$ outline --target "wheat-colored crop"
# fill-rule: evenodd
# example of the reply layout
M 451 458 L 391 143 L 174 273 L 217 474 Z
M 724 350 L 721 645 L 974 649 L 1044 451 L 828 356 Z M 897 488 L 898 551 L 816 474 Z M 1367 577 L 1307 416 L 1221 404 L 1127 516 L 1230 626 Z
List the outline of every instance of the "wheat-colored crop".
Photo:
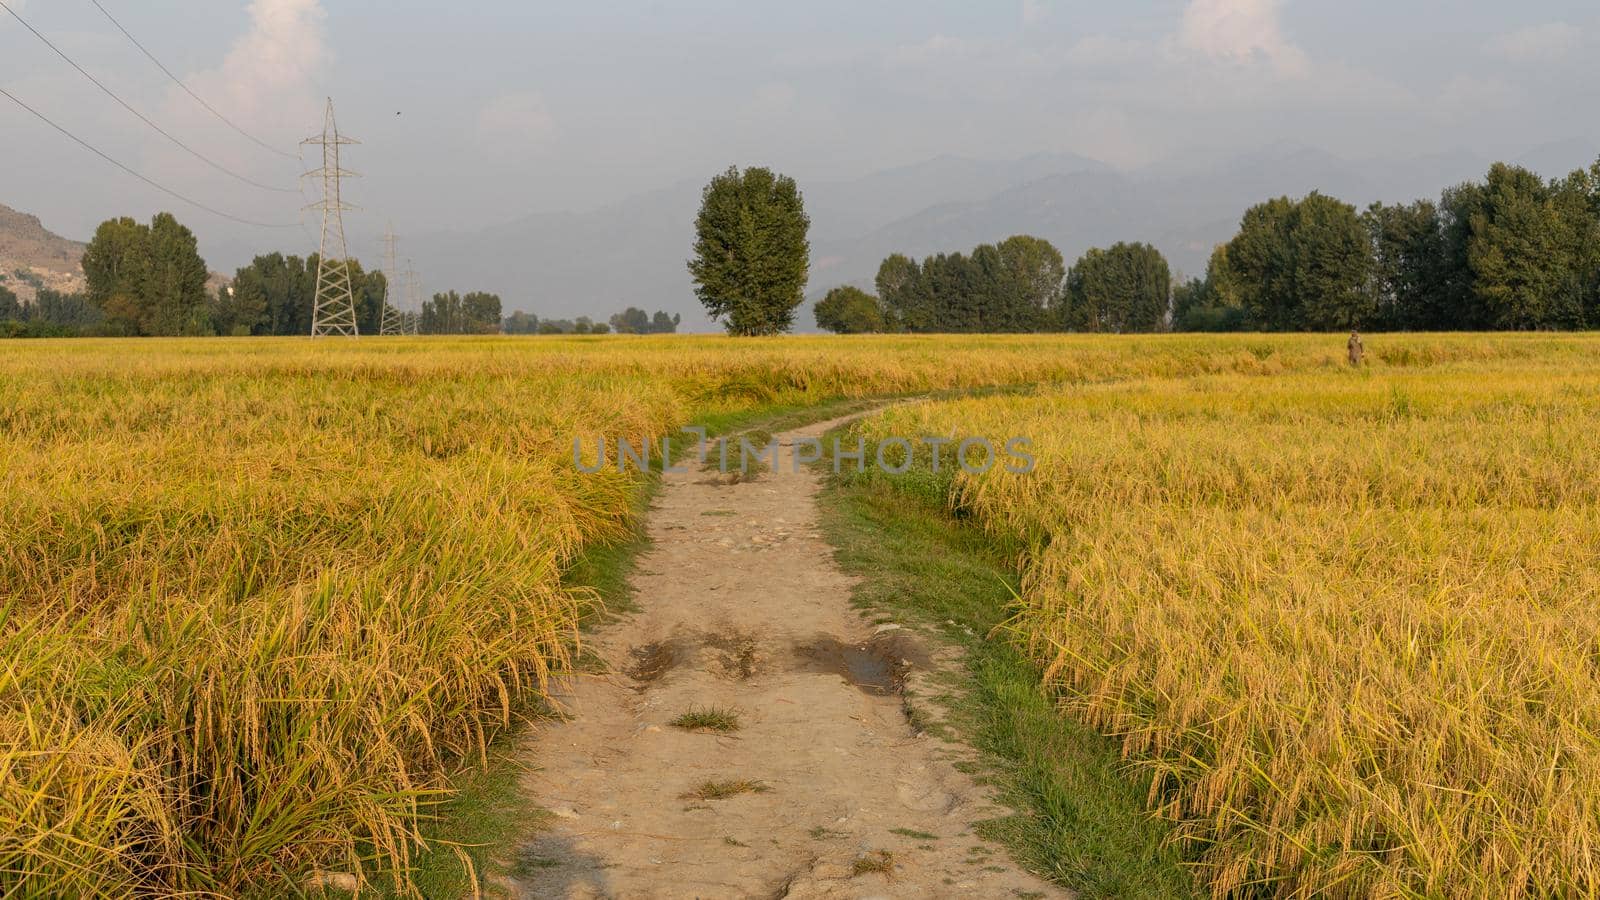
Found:
M 623 533 L 642 482 L 632 473 L 578 474 L 569 457 L 573 436 L 646 439 L 691 420 L 854 397 L 1038 383 L 1074 386 L 1034 398 L 955 406 L 1007 430 L 1039 427 L 1047 474 L 1032 481 L 974 480 L 959 490 L 992 524 L 1056 538 L 1035 559 L 1019 627 L 1084 714 L 1127 737 L 1130 753 L 1162 771 L 1158 802 L 1214 846 L 1225 884 L 1293 872 L 1294 884 L 1546 887 L 1579 872 L 1595 831 L 1590 676 L 1595 643 L 1581 613 L 1593 594 L 1590 443 L 1593 341 L 1455 336 L 1372 343 L 1381 371 L 1418 373 L 1397 388 L 1340 371 L 1341 341 L 1318 338 L 972 337 L 783 339 L 649 338 L 52 341 L 0 343 L 0 894 L 21 895 L 238 894 L 332 867 L 405 885 L 421 814 L 448 788 L 445 772 L 476 755 L 572 657 L 586 595 L 562 587 L 561 573 L 583 547 Z M 1325 753 L 1313 767 L 1293 765 L 1303 745 Z
M 1029 396 L 961 400 L 896 409 L 862 426 L 867 435 L 1029 436 L 1040 465 L 1032 475 L 945 473 L 936 490 L 987 528 L 1024 538 L 1025 581 L 1009 634 L 1036 657 L 1064 710 L 1119 738 L 1127 758 L 1151 778 L 1151 808 L 1177 823 L 1216 895 L 1509 898 L 1600 895 L 1600 531 L 1600 343 L 1592 337 L 1369 338 L 1380 361 L 1365 372 L 1267 358 L 1229 373 L 1071 385 Z
M 636 474 L 579 474 L 569 460 L 573 437 L 603 435 L 639 443 L 694 418 L 846 397 L 1053 379 L 1084 365 L 1047 340 L 569 339 L 77 341 L 0 343 L 0 843 L 0 893 L 26 895 L 231 894 L 327 867 L 388 877 L 403 890 L 420 817 L 447 786 L 442 774 L 478 753 L 572 656 L 585 595 L 561 588 L 561 572 L 584 546 L 622 533 L 641 484 Z

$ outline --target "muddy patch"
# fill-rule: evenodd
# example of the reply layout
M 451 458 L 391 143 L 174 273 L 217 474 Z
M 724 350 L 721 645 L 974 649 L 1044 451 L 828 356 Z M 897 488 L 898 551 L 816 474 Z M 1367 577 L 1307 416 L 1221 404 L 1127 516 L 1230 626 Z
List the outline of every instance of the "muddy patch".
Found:
M 717 661 L 723 675 L 738 681 L 748 681 L 760 671 L 761 663 L 757 639 L 753 636 L 736 632 L 706 635 L 704 645 L 717 651 L 718 657 Z
M 684 661 L 687 654 L 679 641 L 660 641 L 632 648 L 629 652 L 630 663 L 624 671 L 626 675 L 636 683 L 638 690 L 643 690 L 663 676 L 669 671 Z
M 822 636 L 794 647 L 794 655 L 801 664 L 800 671 L 839 675 L 848 683 L 869 694 L 890 695 L 900 691 L 908 674 L 916 667 L 929 664 L 925 653 L 908 635 L 884 634 L 862 642 L 843 642 L 832 636 Z

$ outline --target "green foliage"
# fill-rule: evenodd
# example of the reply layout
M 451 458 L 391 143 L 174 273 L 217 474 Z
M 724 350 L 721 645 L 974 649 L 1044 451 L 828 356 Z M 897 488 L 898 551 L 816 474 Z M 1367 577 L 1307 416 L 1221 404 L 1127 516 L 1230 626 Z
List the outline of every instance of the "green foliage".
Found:
M 1241 331 L 1248 323 L 1240 302 L 1235 277 L 1228 263 L 1227 246 L 1218 245 L 1210 258 L 1205 279 L 1194 279 L 1174 287 L 1172 302 L 1172 326 L 1175 331 L 1198 332 Z
M 1228 246 L 1227 258 L 1242 305 L 1254 326 L 1267 330 L 1331 330 L 1368 326 L 1376 322 L 1376 305 L 1369 282 L 1372 266 L 1369 232 L 1354 207 L 1314 191 L 1300 202 L 1282 196 L 1247 210 L 1239 233 Z
M 610 319 L 610 323 L 613 329 L 620 334 L 642 334 L 648 331 L 650 323 L 648 315 L 644 310 L 629 306 L 624 312 L 613 315 Z
M 1596 170 L 1574 173 L 1566 180 L 1545 184 L 1525 169 L 1497 163 L 1490 171 L 1484 188 L 1470 197 L 1476 202 L 1465 212 L 1469 235 L 1466 254 L 1475 296 L 1490 327 L 1513 330 L 1587 327 L 1596 306 L 1597 270 L 1596 241 L 1600 226 L 1594 208 Z
M 170 214 L 161 212 L 153 220 L 147 236 L 148 265 L 143 297 L 144 313 L 140 326 L 141 334 L 197 336 L 211 334 L 207 313 L 208 297 L 206 290 L 208 272 L 205 262 L 199 255 L 197 237 Z
M 540 321 L 538 316 L 520 310 L 512 313 L 503 320 L 501 328 L 503 333 L 510 335 L 538 333 Z
M 694 256 L 688 264 L 697 295 L 713 319 L 722 320 L 730 335 L 769 335 L 787 332 L 793 325 L 794 311 L 802 304 L 809 271 L 809 219 L 804 210 L 803 200 L 794 180 L 763 168 L 739 169 L 732 167 L 706 185 L 696 225 Z
M 113 332 L 134 335 L 204 335 L 213 333 L 206 287 L 208 268 L 198 252 L 197 238 L 169 213 L 159 213 L 147 227 L 127 217 L 102 222 L 87 248 L 82 261 L 88 284 L 88 299 L 99 309 Z
M 832 289 L 816 306 L 814 312 L 818 327 L 837 334 L 881 333 L 886 330 L 884 317 L 877 298 L 853 286 L 840 286 Z
M 620 334 L 662 334 L 675 333 L 681 320 L 681 315 L 670 315 L 664 311 L 658 310 L 651 316 L 641 309 L 630 306 L 621 313 L 610 316 L 610 329 Z
M 670 315 L 664 311 L 658 309 L 651 318 L 651 333 L 662 334 L 676 333 L 681 321 L 681 314 L 674 314 Z
M 80 294 L 67 295 L 50 289 L 39 289 L 32 303 L 22 303 L 10 290 L 0 287 L 0 337 L 65 337 L 98 333 L 103 326 L 104 318 L 100 310 Z
M 149 246 L 149 227 L 126 217 L 102 222 L 86 249 L 82 261 L 89 300 L 102 310 L 113 330 L 122 333 L 139 334 L 148 306 L 145 287 L 150 267 Z
M 34 301 L 25 311 L 28 318 L 35 322 L 62 329 L 73 334 L 93 333 L 105 321 L 101 311 L 80 294 L 65 294 L 49 289 L 43 289 L 38 292 Z
M 237 270 L 232 285 L 213 298 L 211 318 L 217 333 L 288 336 L 310 334 L 315 303 L 316 282 L 320 258 L 316 254 L 303 258 L 275 253 L 255 257 L 250 265 Z M 352 295 L 356 306 L 358 330 L 363 334 L 377 334 L 381 328 L 382 312 L 388 296 L 387 280 L 381 272 L 366 272 L 358 260 L 349 260 Z
M 1444 223 L 1439 206 L 1427 200 L 1420 200 L 1408 205 L 1373 204 L 1363 216 L 1373 251 L 1373 277 L 1375 317 L 1381 328 L 1404 330 L 1432 330 L 1451 326 L 1451 289 Z
M 498 333 L 500 326 L 502 302 L 498 295 L 485 292 L 470 292 L 462 298 L 463 313 L 471 333 Z
M 1093 248 L 1080 258 L 1067 275 L 1064 297 L 1064 324 L 1074 331 L 1125 333 L 1158 331 L 1163 328 L 1168 310 L 1172 279 L 1169 266 L 1158 250 L 1148 244 L 1119 242 L 1108 249 Z
M 1060 303 L 1062 287 L 1066 274 L 1065 260 L 1060 252 L 1049 241 L 1026 235 L 1015 235 L 1001 242 L 997 249 L 1006 278 L 1008 300 L 997 322 L 1001 331 L 1026 331 L 1043 329 Z
M 1061 283 L 1065 273 L 1063 257 L 1048 241 L 1020 234 L 994 245 L 980 245 L 969 255 L 939 253 L 919 263 L 901 254 L 890 255 L 881 265 L 876 282 L 886 329 L 914 332 L 965 333 L 1028 332 L 1047 329 L 1060 302 Z
M 1249 327 L 1271 330 L 1340 330 L 1353 327 L 1401 330 L 1482 330 L 1581 329 L 1600 324 L 1600 164 L 1547 183 L 1524 168 L 1496 163 L 1484 180 L 1447 189 L 1438 204 L 1424 200 L 1405 205 L 1373 204 L 1358 220 L 1364 235 L 1358 235 L 1351 207 L 1316 193 L 1297 203 L 1284 197 L 1254 207 L 1244 216 L 1239 234 L 1227 245 L 1226 259 Z M 1214 314 L 1180 315 L 1178 305 L 1205 307 L 1209 301 L 1182 291 L 1175 299 L 1175 322 L 1180 329 L 1203 330 Z
M 417 329 L 424 334 L 493 334 L 500 332 L 501 324 L 502 301 L 498 295 L 482 292 L 471 292 L 463 296 L 454 291 L 435 294 L 431 300 L 424 301 Z

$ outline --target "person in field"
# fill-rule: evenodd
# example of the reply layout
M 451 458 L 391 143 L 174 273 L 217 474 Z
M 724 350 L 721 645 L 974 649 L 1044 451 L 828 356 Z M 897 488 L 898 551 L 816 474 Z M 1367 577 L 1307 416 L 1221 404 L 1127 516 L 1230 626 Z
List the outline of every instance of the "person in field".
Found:
M 1364 347 L 1362 339 L 1356 330 L 1352 330 L 1347 346 L 1349 359 L 1349 364 L 1354 367 L 1358 367 L 1362 364 L 1364 353 Z

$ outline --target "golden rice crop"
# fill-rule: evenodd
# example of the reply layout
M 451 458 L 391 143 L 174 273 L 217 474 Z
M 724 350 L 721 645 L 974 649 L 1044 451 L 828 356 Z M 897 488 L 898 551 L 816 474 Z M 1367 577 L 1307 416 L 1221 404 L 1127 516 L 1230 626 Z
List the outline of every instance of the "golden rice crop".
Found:
M 1026 337 L 773 339 L 665 338 L 50 341 L 0 343 L 0 893 L 23 895 L 231 894 L 300 877 L 312 867 L 386 873 L 403 889 L 420 813 L 448 787 L 442 774 L 477 753 L 572 655 L 585 596 L 562 588 L 561 573 L 584 546 L 623 532 L 641 481 L 615 472 L 578 476 L 567 458 L 572 437 L 604 434 L 639 441 L 693 419 L 853 397 L 1045 382 L 1080 385 L 1079 397 L 1099 396 L 1091 385 L 1136 379 L 1199 378 L 1336 371 L 1340 342 L 1315 337 L 1099 338 Z M 1590 359 L 1590 345 L 1452 336 L 1373 348 L 1386 369 L 1558 363 Z M 1045 498 L 1016 497 L 1016 525 Z M 1037 634 L 1047 633 L 1054 612 L 1041 605 Z M 1523 572 L 1530 585 L 1549 580 L 1538 569 Z
M 1532 897 L 1600 895 L 1600 557 L 1600 344 L 1592 337 L 1451 338 L 1369 337 L 1378 360 L 1369 370 L 1290 365 L 1061 386 L 1025 396 L 957 400 L 896 409 L 861 426 L 870 435 L 1029 436 L 1040 464 L 1035 474 L 956 475 L 941 483 L 947 499 L 990 529 L 1024 538 L 1024 582 L 1010 634 L 1037 658 L 1066 711 L 1119 738 L 1128 760 L 1152 777 L 1151 807 L 1178 824 L 1216 895 Z
M 422 813 L 455 760 L 474 755 L 571 655 L 584 596 L 561 588 L 561 572 L 585 545 L 621 533 L 641 483 L 617 472 L 578 476 L 568 459 L 572 437 L 605 434 L 638 442 L 694 418 L 843 397 L 1082 377 L 1150 364 L 1135 350 L 1037 339 L 605 339 L 252 340 L 11 342 L 0 346 L 0 887 L 0 893 L 48 896 L 238 892 L 321 868 L 388 872 L 402 888 Z M 1162 365 L 1213 366 L 1215 350 L 1183 346 L 1160 357 Z

